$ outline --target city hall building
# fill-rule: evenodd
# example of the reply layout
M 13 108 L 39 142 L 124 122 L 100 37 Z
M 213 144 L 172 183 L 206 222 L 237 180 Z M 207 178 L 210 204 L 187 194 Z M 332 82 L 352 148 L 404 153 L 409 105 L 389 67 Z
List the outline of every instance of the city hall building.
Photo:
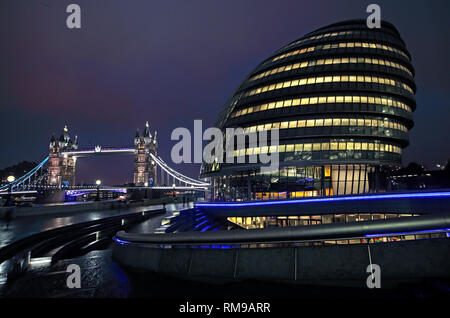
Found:
M 412 114 L 416 107 L 414 96 L 416 89 L 410 55 L 398 31 L 392 24 L 383 21 L 380 29 L 368 29 L 365 20 L 352 20 L 333 24 L 316 30 L 282 47 L 261 63 L 246 77 L 227 102 L 215 125 L 221 129 L 242 127 L 245 133 L 254 133 L 279 129 L 279 145 L 260 147 L 246 143 L 244 148 L 234 150 L 234 155 L 248 157 L 255 154 L 279 152 L 279 168 L 269 172 L 260 172 L 261 163 L 236 163 L 216 162 L 202 165 L 201 177 L 211 181 L 214 200 L 227 201 L 257 200 L 342 195 L 389 191 L 390 185 L 386 176 L 393 169 L 400 166 L 402 149 L 409 145 L 408 132 L 413 126 Z

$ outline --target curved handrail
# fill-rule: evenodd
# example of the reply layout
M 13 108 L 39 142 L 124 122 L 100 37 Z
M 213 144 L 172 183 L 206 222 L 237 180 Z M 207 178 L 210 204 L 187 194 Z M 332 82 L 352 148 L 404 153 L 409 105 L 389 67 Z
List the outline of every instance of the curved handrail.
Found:
M 401 235 L 411 232 L 450 231 L 450 214 L 442 214 L 444 215 L 420 216 L 416 216 L 396 218 L 381 220 L 326 224 L 316 225 L 301 227 L 293 227 L 262 229 L 203 232 L 181 232 L 164 234 L 138 233 L 128 233 L 121 231 L 117 233 L 115 239 L 117 243 L 124 244 L 176 245 L 193 245 L 226 244 L 283 243 L 303 241 L 318 240 L 346 239 L 358 237 L 384 236 L 388 234 L 396 234 Z
M 286 205 L 308 203 L 323 203 L 366 200 L 406 199 L 423 198 L 450 198 L 450 189 L 441 189 L 443 190 L 438 190 L 398 192 L 385 192 L 371 193 L 338 195 L 315 197 L 308 197 L 288 199 L 279 200 L 275 199 L 267 200 L 239 201 L 224 202 L 222 201 L 216 201 L 200 203 L 196 203 L 194 207 L 205 208 L 225 208 L 248 207 L 257 207 L 275 205 Z

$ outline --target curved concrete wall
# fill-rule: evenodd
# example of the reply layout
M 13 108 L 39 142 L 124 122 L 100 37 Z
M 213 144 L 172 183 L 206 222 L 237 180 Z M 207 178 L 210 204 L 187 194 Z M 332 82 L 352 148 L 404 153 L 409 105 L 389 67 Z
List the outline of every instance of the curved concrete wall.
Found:
M 203 248 L 160 248 L 156 245 L 140 243 L 136 244 L 131 243 L 121 244 L 116 242 L 113 249 L 113 257 L 121 264 L 133 270 L 161 273 L 195 280 L 228 281 L 251 279 L 260 280 L 287 281 L 295 283 L 325 285 L 340 285 L 366 287 L 366 280 L 369 274 L 365 271 L 370 262 L 367 244 L 323 246 L 295 247 L 223 249 Z M 422 240 L 370 244 L 372 263 L 380 265 L 382 286 L 404 281 L 428 278 L 450 277 L 450 239 L 428 239 Z

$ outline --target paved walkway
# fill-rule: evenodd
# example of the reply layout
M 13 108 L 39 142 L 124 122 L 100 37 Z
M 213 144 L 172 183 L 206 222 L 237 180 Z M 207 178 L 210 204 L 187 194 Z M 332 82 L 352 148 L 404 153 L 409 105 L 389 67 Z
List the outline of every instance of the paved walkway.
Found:
M 121 268 L 111 260 L 111 250 L 102 251 L 94 251 L 71 260 L 62 260 L 53 266 L 43 265 L 30 268 L 26 274 L 20 278 L 18 282 L 11 284 L 6 284 L 5 275 L 2 275 L 2 270 L 5 271 L 6 261 L 0 267 L 0 297 L 7 295 L 14 297 L 88 297 L 92 296 L 103 297 L 124 297 L 128 296 L 126 285 L 128 278 Z M 70 224 L 97 219 L 109 216 L 162 208 L 162 204 L 143 207 L 135 207 L 128 209 L 92 212 L 85 212 L 71 215 L 31 217 L 17 219 L 12 222 L 9 230 L 0 232 L 0 237 L 8 237 L 3 241 L 12 240 L 47 229 Z M 162 219 L 173 214 L 173 212 L 192 207 L 192 205 L 174 204 L 166 204 L 166 214 L 157 215 L 131 228 L 129 232 L 154 232 L 161 224 Z M 73 263 L 79 264 L 82 269 L 83 277 L 83 288 L 77 291 L 69 290 L 65 285 L 67 274 L 65 270 L 67 265 Z
M 162 208 L 162 205 L 152 205 L 150 206 L 143 206 L 111 210 L 91 211 L 82 212 L 46 215 L 25 217 L 13 219 L 8 226 L 6 221 L 0 219 L 0 248 L 4 246 L 27 236 L 47 230 L 67 225 L 94 220 L 111 216 L 139 212 L 147 210 L 153 210 Z M 147 232 L 155 229 L 160 226 L 163 215 L 150 219 L 137 226 L 137 231 Z M 167 204 L 166 208 L 170 216 L 173 210 L 188 208 L 180 204 Z

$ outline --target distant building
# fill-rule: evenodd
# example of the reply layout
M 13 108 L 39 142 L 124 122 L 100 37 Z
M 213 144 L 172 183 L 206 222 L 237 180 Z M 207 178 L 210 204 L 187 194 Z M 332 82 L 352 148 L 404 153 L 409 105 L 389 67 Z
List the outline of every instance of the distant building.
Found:
M 140 186 L 151 186 L 156 184 L 156 163 L 150 158 L 150 153 L 157 155 L 158 142 L 157 141 L 157 134 L 156 130 L 153 137 L 151 133 L 150 133 L 148 120 L 147 121 L 142 135 L 139 135 L 139 131 L 137 129 L 134 143 L 136 151 L 135 158 L 133 180 L 134 184 Z
M 89 149 L 79 149 L 76 135 L 73 142 L 70 137 L 67 126 L 65 126 L 61 135 L 57 140 L 53 135 L 50 141 L 49 148 L 49 160 L 47 182 L 49 185 L 62 186 L 71 186 L 75 185 L 76 164 L 78 158 L 87 155 L 98 154 L 102 154 L 107 147 L 104 148 L 99 145 Z M 156 184 L 156 164 L 151 158 L 150 154 L 157 155 L 158 144 L 156 130 L 152 136 L 149 127 L 148 120 L 141 136 L 137 130 L 134 140 L 134 148 L 129 149 L 134 155 L 134 161 L 133 184 L 137 186 L 150 186 Z
M 76 157 L 61 156 L 61 151 L 78 150 L 78 141 L 76 135 L 73 142 L 68 132 L 67 124 L 65 125 L 63 131 L 57 140 L 54 135 L 52 135 L 49 146 L 49 161 L 47 183 L 51 185 L 56 185 L 60 186 L 62 184 L 71 185 L 75 184 L 75 179 Z

